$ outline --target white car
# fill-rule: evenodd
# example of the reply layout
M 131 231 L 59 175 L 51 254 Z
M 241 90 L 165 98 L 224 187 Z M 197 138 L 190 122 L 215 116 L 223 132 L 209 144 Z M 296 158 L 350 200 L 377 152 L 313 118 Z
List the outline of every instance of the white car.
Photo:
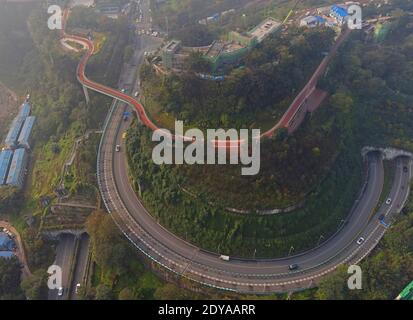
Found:
M 78 294 L 79 292 L 79 288 L 80 290 L 81 285 L 79 282 L 76 286 L 75 293 Z
M 64 291 L 63 287 L 60 287 L 58 290 L 58 295 L 59 297 L 63 296 Z
M 365 240 L 362 236 L 358 241 L 357 239 L 357 244 L 360 245 L 363 243 L 364 243 Z
M 390 198 L 389 198 L 386 200 L 386 204 L 389 205 L 392 203 L 392 199 Z
M 119 146 L 121 145 L 116 145 L 116 149 L 115 147 L 116 152 L 120 152 L 121 147 Z

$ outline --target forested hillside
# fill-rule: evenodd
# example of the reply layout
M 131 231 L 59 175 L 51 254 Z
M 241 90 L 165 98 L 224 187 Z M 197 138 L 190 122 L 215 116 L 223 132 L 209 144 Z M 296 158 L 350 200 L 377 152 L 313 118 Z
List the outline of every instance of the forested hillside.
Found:
M 361 150 L 364 145 L 391 146 L 411 149 L 412 98 L 411 83 L 412 72 L 411 41 L 413 18 L 400 11 L 391 22 L 391 34 L 383 41 L 378 41 L 362 32 L 353 32 L 350 39 L 340 51 L 320 85 L 331 95 L 294 135 L 287 137 L 283 130 L 262 143 L 261 173 L 254 177 L 241 177 L 237 166 L 154 166 L 150 161 L 152 146 L 149 133 L 137 125 L 131 129 L 128 140 L 129 157 L 136 188 L 153 214 L 165 225 L 189 241 L 215 251 L 219 248 L 230 254 L 250 256 L 256 247 L 261 256 L 283 256 L 293 243 L 297 251 L 308 249 L 316 243 L 320 234 L 331 233 L 337 229 L 335 223 L 347 215 L 360 189 L 362 179 Z M 316 29 L 309 31 L 292 29 L 288 44 L 276 35 L 252 52 L 245 60 L 245 68 L 235 70 L 224 83 L 217 84 L 195 79 L 190 73 L 159 80 L 147 69 L 143 71 L 146 102 L 153 98 L 149 103 L 159 102 L 166 112 L 181 120 L 186 120 L 189 127 L 241 127 L 246 125 L 245 116 L 251 108 L 263 112 L 282 110 L 282 99 L 292 99 L 310 72 L 310 61 L 316 64 L 317 54 L 310 56 L 309 52 L 325 50 L 330 33 Z M 292 205 L 306 198 L 305 208 L 277 217 L 243 216 L 226 212 L 225 208 L 260 210 Z M 298 64 L 305 66 L 299 72 Z M 335 195 L 340 194 L 339 201 Z
M 14 14 L 19 9 L 19 5 L 1 3 L 1 23 L 5 22 L 5 33 L 1 32 L 0 65 L 7 64 L 14 72 L 12 76 L 0 67 L 1 75 L 10 86 L 16 86 L 23 98 L 26 92 L 31 92 L 32 112 L 37 118 L 33 134 L 33 149 L 31 153 L 28 180 L 22 194 L 11 188 L 2 188 L 0 199 L 0 219 L 7 219 L 18 227 L 24 242 L 33 276 L 26 279 L 22 286 L 25 295 L 31 299 L 47 299 L 47 288 L 45 291 L 45 270 L 53 261 L 54 244 L 43 238 L 41 232 L 42 220 L 48 212 L 44 199 L 50 204 L 56 197 L 55 190 L 61 177 L 62 169 L 72 149 L 75 139 L 85 134 L 88 129 L 100 129 L 111 100 L 100 95 L 91 94 L 91 103 L 87 106 L 80 86 L 76 78 L 76 68 L 81 55 L 63 50 L 59 43 L 59 32 L 49 30 L 46 23 L 48 18 L 47 12 L 44 8 L 27 6 L 25 11 L 21 11 L 15 20 L 11 21 Z M 124 19 L 114 21 L 95 14 L 93 9 L 73 10 L 71 17 L 76 27 L 85 28 L 92 27 L 96 37 L 98 52 L 92 59 L 88 72 L 89 77 L 111 85 L 116 84 L 124 58 L 123 50 L 129 39 L 128 25 Z M 76 175 L 83 171 L 81 179 L 72 179 L 70 191 L 75 193 L 85 187 L 92 180 L 88 179 L 95 171 L 93 158 L 96 152 L 96 144 L 99 139 L 94 139 L 94 144 L 89 149 L 90 153 L 81 152 L 80 157 L 85 163 L 76 162 Z M 20 34 L 14 34 L 21 29 L 26 40 L 26 47 L 18 47 Z M 28 227 L 26 220 L 28 216 L 34 218 Z M 15 57 L 9 57 L 13 52 Z M 90 157 L 93 163 L 90 167 Z

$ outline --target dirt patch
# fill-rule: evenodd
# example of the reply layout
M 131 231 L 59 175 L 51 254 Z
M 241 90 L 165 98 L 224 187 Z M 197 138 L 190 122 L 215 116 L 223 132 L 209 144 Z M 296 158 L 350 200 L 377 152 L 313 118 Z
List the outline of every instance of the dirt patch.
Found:
M 18 98 L 15 93 L 0 82 L 0 138 L 3 139 L 8 129 L 10 123 L 18 111 Z

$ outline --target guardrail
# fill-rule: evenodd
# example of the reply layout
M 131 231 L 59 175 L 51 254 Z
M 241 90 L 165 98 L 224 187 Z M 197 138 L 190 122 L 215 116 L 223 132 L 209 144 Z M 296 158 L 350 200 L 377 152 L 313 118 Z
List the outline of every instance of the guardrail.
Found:
M 244 292 L 244 290 L 237 290 L 229 287 L 234 286 L 233 281 L 221 280 L 206 276 L 193 273 L 196 272 L 184 266 L 163 256 L 139 235 L 135 232 L 130 232 L 122 217 L 117 217 L 117 213 L 113 211 L 106 196 L 106 189 L 103 187 L 101 174 L 102 170 L 101 166 L 103 163 L 102 153 L 103 145 L 107 135 L 107 129 L 116 109 L 117 102 L 114 102 L 106 120 L 102 137 L 99 147 L 98 162 L 98 182 L 100 191 L 107 210 L 112 216 L 115 223 L 122 233 L 143 255 L 169 271 L 175 274 L 200 284 L 223 290 L 237 292 Z M 324 266 L 343 253 L 347 247 L 346 247 L 339 252 L 322 263 L 307 269 L 293 272 L 278 274 L 254 275 L 244 275 L 246 276 L 263 278 L 268 277 L 276 279 L 281 279 L 288 275 L 300 275 Z M 358 249 L 349 256 L 345 257 L 331 268 L 320 273 L 306 278 L 306 282 L 310 279 L 315 279 L 336 269 L 338 265 L 347 262 L 357 254 Z M 281 286 L 285 284 L 272 283 L 274 284 L 268 284 L 258 285 L 261 287 L 268 288 L 276 286 Z M 167 264 L 168 260 L 179 269 L 184 269 L 186 273 L 180 272 Z M 194 262 L 194 264 L 206 270 L 212 271 L 215 270 Z M 227 286 L 218 286 L 212 283 L 212 281 L 230 284 Z M 152 240 L 153 240 L 147 232 L 137 225 L 140 232 L 147 235 Z M 367 184 L 367 180 L 363 187 L 359 198 L 364 194 Z M 238 275 L 235 273 L 227 272 L 224 270 L 220 270 L 221 273 L 225 274 Z M 129 219 L 136 223 L 130 215 L 126 208 L 124 207 L 125 212 L 129 215 Z M 210 278 L 210 282 L 203 281 L 198 278 Z M 289 283 L 300 283 L 304 281 L 300 279 Z M 254 284 L 244 283 L 243 286 L 250 286 Z M 351 213 L 356 208 L 354 204 Z M 337 232 L 344 228 L 344 223 L 343 225 Z M 117 190 L 115 190 L 116 194 L 120 198 Z M 152 256 L 151 251 L 157 254 Z M 369 172 L 369 166 L 367 172 L 367 179 Z M 184 256 L 183 261 L 187 260 Z M 178 256 L 180 254 L 174 253 Z
M 166 258 L 154 248 L 141 236 L 129 229 L 122 217 L 117 217 L 118 213 L 113 211 L 107 196 L 107 189 L 103 187 L 102 166 L 104 164 L 103 153 L 104 142 L 107 136 L 107 129 L 113 117 L 118 102 L 114 100 L 105 122 L 102 137 L 99 146 L 97 161 L 97 174 L 99 189 L 104 203 L 107 210 L 111 215 L 115 223 L 124 236 L 145 256 L 154 262 L 171 272 L 177 275 L 203 285 L 218 289 L 235 292 L 248 292 L 244 290 L 237 290 L 228 286 L 233 286 L 235 281 L 221 280 L 208 276 L 204 276 L 195 271 L 188 268 L 187 262 L 183 262 L 186 266 Z M 240 275 L 240 276 L 265 278 L 281 279 L 287 276 L 304 274 L 325 266 L 333 260 L 339 257 L 348 247 L 350 244 L 325 261 L 313 267 L 293 272 L 275 274 L 255 275 L 252 274 L 248 275 L 235 273 L 208 267 L 195 262 L 190 262 L 204 270 L 212 271 L 215 270 L 223 274 L 230 274 L 234 276 Z M 362 248 L 360 247 L 348 256 L 340 258 L 340 261 L 329 269 L 312 276 L 306 277 L 305 281 L 313 280 L 333 271 L 340 265 L 349 261 L 355 257 Z M 146 231 L 139 226 L 122 203 L 123 208 L 128 216 L 137 226 L 142 234 L 155 241 Z M 270 283 L 266 284 L 255 284 L 255 286 L 263 287 L 265 289 L 272 287 L 282 286 L 287 283 Z M 365 192 L 367 186 L 370 168 L 368 166 L 366 181 L 358 198 L 359 200 Z M 294 284 L 301 283 L 305 280 L 300 279 L 287 282 L 289 284 Z M 171 251 L 184 261 L 189 259 Z M 353 213 L 358 201 L 353 205 L 350 215 Z M 336 234 L 346 226 L 344 222 L 343 225 L 337 230 Z M 241 286 L 254 286 L 254 284 L 242 283 Z M 228 285 L 216 285 L 212 283 L 213 281 Z M 185 272 L 180 272 L 172 267 L 173 265 Z M 116 195 L 120 199 L 117 188 L 115 190 Z M 212 281 L 208 282 L 199 279 L 209 279 Z M 318 247 L 308 250 L 311 251 L 316 250 Z M 375 245 L 368 251 L 369 253 Z M 168 249 L 164 247 L 161 243 L 161 247 Z M 168 260 L 171 265 L 167 264 Z M 117 131 L 120 131 L 118 126 Z M 152 251 L 155 255 L 151 254 Z M 299 255 L 307 253 L 305 252 Z

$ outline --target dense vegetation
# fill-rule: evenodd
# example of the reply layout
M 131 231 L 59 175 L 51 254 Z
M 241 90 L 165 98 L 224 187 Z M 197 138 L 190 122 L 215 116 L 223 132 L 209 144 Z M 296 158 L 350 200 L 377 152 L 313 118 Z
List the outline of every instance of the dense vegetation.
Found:
M 412 75 L 411 40 L 412 18 L 399 10 L 392 22 L 392 32 L 385 42 L 378 42 L 361 32 L 355 32 L 340 53 L 320 85 L 332 95 L 293 137 L 286 137 L 281 130 L 275 138 L 265 141 L 262 146 L 262 174 L 252 178 L 239 177 L 239 168 L 220 166 L 154 166 L 151 162 L 152 147 L 149 133 L 137 125 L 129 131 L 128 146 L 131 170 L 136 187 L 150 210 L 163 224 L 186 239 L 207 249 L 237 255 L 251 256 L 256 248 L 258 256 L 280 256 L 286 253 L 292 244 L 299 252 L 315 244 L 322 233 L 330 234 L 336 230 L 338 221 L 348 213 L 360 186 L 361 179 L 360 150 L 365 145 L 391 145 L 410 149 L 412 133 L 410 123 L 412 95 L 411 79 Z M 148 84 L 145 92 L 145 101 L 151 105 L 157 102 L 175 117 L 188 121 L 188 126 L 195 124 L 201 127 L 226 126 L 231 118 L 236 127 L 245 125 L 244 113 L 252 103 L 240 104 L 246 108 L 227 116 L 222 112 L 231 112 L 234 103 L 231 90 L 239 89 L 233 97 L 245 101 L 252 93 L 255 98 L 248 102 L 263 101 L 261 106 L 253 105 L 259 110 L 269 110 L 271 101 L 279 101 L 284 94 L 291 98 L 305 79 L 304 73 L 294 79 L 295 69 L 306 60 L 310 43 L 323 51 L 331 36 L 327 31 L 314 30 L 297 32 L 293 27 L 289 46 L 283 45 L 283 37 L 274 37 L 252 52 L 245 60 L 245 67 L 232 72 L 245 75 L 234 79 L 233 74 L 224 83 L 216 84 L 197 80 L 191 73 L 159 79 L 154 82 L 155 76 L 147 69 L 142 72 Z M 230 206 L 239 209 L 267 209 L 272 205 L 286 206 L 312 190 L 317 185 L 316 191 L 308 196 L 305 208 L 286 215 L 271 217 L 253 216 L 243 217 L 225 212 L 224 208 Z M 293 77 L 285 77 L 286 71 L 280 72 L 285 63 Z M 311 65 L 304 63 L 304 70 L 311 71 Z M 252 73 L 254 81 L 246 81 Z M 341 194 L 338 203 L 336 194 Z M 264 72 L 266 68 L 275 72 Z M 313 63 L 318 59 L 315 53 Z
M 0 300 L 12 300 L 21 299 L 24 297 L 20 288 L 21 268 L 18 258 L 14 257 L 10 259 L 0 258 Z
M 246 31 L 251 29 L 267 17 L 271 15 L 282 22 L 289 12 L 296 4 L 297 0 L 274 0 L 270 1 L 262 0 L 168 0 L 159 2 L 151 0 L 152 14 L 154 18 L 154 22 L 164 30 L 169 30 L 169 36 L 181 40 L 185 46 L 196 46 L 209 45 L 214 40 L 218 38 L 223 37 L 230 31 L 235 30 Z M 336 2 L 333 0 L 307 0 L 301 2 L 297 9 L 301 9 L 316 6 L 321 6 Z M 213 21 L 209 21 L 207 25 L 199 24 L 199 20 L 233 9 L 237 10 L 229 12 Z
M 311 298 L 316 299 L 351 300 L 374 300 L 378 299 L 387 300 L 392 300 L 410 283 L 413 278 L 413 204 L 411 199 L 398 222 L 387 232 L 384 238 L 370 256 L 360 264 L 363 274 L 363 286 L 362 290 L 349 290 L 347 286 L 347 281 L 349 277 L 346 266 L 342 267 L 336 272 L 323 279 L 318 289 L 298 294 L 292 298 L 301 299 L 307 299 Z
M 19 10 L 19 5 L 1 3 L 0 64 L 8 64 L 8 69 L 0 67 L 0 75 L 4 82 L 22 95 L 30 90 L 34 116 L 38 116 L 34 132 L 34 147 L 31 158 L 30 168 L 32 172 L 23 195 L 11 188 L 2 188 L 0 210 L 19 230 L 24 241 L 31 270 L 34 271 L 33 276 L 25 280 L 22 284 L 26 297 L 33 299 L 47 298 L 46 277 L 45 270 L 53 261 L 53 243 L 45 240 L 39 231 L 40 221 L 46 210 L 44 199 L 50 204 L 55 197 L 54 192 L 61 178 L 62 168 L 72 149 L 75 139 L 83 135 L 89 129 L 99 129 L 103 122 L 106 111 L 110 103 L 110 99 L 97 95 L 91 95 L 92 100 L 90 105 L 86 105 L 81 88 L 77 81 L 75 73 L 80 54 L 73 54 L 62 50 L 59 45 L 59 33 L 47 29 L 47 12 L 39 5 L 27 5 L 27 9 L 16 15 L 13 13 Z M 73 10 L 69 23 L 69 29 L 73 26 L 80 28 L 93 28 L 97 44 L 98 53 L 93 57 L 88 72 L 90 77 L 111 85 L 115 85 L 123 62 L 123 50 L 130 37 L 127 23 L 124 19 L 112 20 L 96 15 L 92 9 Z M 85 150 L 81 148 L 67 179 L 70 192 L 76 194 L 92 188 L 95 182 L 94 167 L 98 137 L 88 141 L 94 143 Z M 26 216 L 34 216 L 34 222 L 29 227 L 25 222 Z M 15 48 L 23 41 L 24 47 Z M 18 202 L 23 208 L 15 206 Z M 12 68 L 13 74 L 7 73 Z M 25 40 L 19 42 L 17 37 Z
M 179 166 L 158 166 L 153 163 L 151 156 L 153 145 L 150 132 L 141 126 L 134 124 L 128 134 L 128 149 L 130 156 L 129 161 L 136 189 L 140 191 L 142 197 L 151 213 L 167 227 L 180 236 L 208 250 L 219 251 L 233 255 L 252 256 L 256 247 L 258 256 L 281 256 L 287 253 L 292 244 L 298 252 L 304 250 L 317 243 L 321 235 L 329 235 L 337 229 L 352 205 L 362 181 L 359 151 L 343 147 L 342 153 L 331 172 L 323 182 L 308 198 L 305 208 L 289 214 L 271 216 L 239 215 L 227 213 L 223 208 L 223 204 L 206 191 L 194 197 L 184 192 L 181 186 L 186 186 L 187 177 L 181 173 L 186 169 Z M 221 179 L 229 169 L 225 167 L 212 166 Z M 248 181 L 244 181 L 245 185 L 234 186 L 234 194 L 237 187 L 248 190 Z M 208 183 L 209 176 L 202 176 L 202 182 Z M 256 190 L 261 190 L 258 179 Z M 225 195 L 229 194 L 230 190 L 225 190 Z M 341 198 L 335 197 L 338 192 Z
M 198 299 L 206 297 L 199 294 L 194 294 L 179 288 L 175 285 L 166 283 L 147 270 L 139 260 L 136 250 L 120 233 L 110 216 L 104 213 L 97 211 L 90 216 L 86 224 L 88 232 L 91 237 L 91 246 L 93 258 L 95 265 L 95 275 L 90 289 L 81 293 L 82 299 L 89 299 L 106 300 L 110 299 L 129 300 L 137 299 L 141 300 L 164 299 Z
M 207 81 L 199 79 L 192 70 L 184 75 L 157 76 L 153 70 L 148 67 L 143 69 L 142 73 L 145 101 L 150 110 L 154 109 L 153 116 L 158 116 L 163 113 L 168 113 L 171 117 L 186 121 L 186 126 L 192 126 L 203 129 L 210 128 L 247 128 L 254 127 L 264 130 L 272 127 L 292 101 L 296 94 L 308 80 L 323 57 L 322 53 L 329 50 L 335 34 L 332 29 L 304 29 L 294 28 L 284 35 L 276 34 L 248 54 L 242 63 L 243 67 L 230 70 L 224 82 Z
M 242 68 L 232 69 L 224 82 L 205 81 L 198 78 L 193 70 L 183 75 L 157 76 L 149 67 L 142 70 L 145 103 L 154 119 L 163 127 L 171 127 L 172 119 L 184 120 L 187 127 L 210 128 L 260 128 L 264 131 L 274 125 L 310 76 L 322 58 L 322 54 L 333 42 L 334 32 L 330 29 L 305 30 L 292 28 L 287 34 L 273 36 L 245 57 Z M 340 143 L 340 125 L 333 114 L 324 110 L 322 114 L 318 115 L 309 123 L 306 129 L 300 132 L 294 137 L 287 138 L 282 132 L 273 140 L 265 142 L 262 146 L 262 169 L 258 176 L 246 178 L 239 176 L 239 167 L 203 166 L 188 166 L 181 172 L 187 179 L 185 187 L 195 193 L 209 193 L 225 206 L 240 209 L 265 209 L 284 208 L 301 201 L 325 176 L 339 152 L 337 147 Z
M 334 90 L 351 102 L 348 106 L 349 115 L 347 128 L 360 139 L 362 144 L 372 144 L 382 146 L 393 146 L 413 150 L 411 141 L 413 134 L 411 125 L 412 121 L 413 89 L 412 83 L 413 71 L 413 39 L 412 35 L 413 29 L 413 18 L 401 11 L 395 14 L 397 18 L 391 22 L 391 31 L 384 42 L 368 41 L 362 33 L 355 33 L 352 39 L 341 52 L 341 54 L 332 67 L 330 75 L 325 84 L 328 90 Z

